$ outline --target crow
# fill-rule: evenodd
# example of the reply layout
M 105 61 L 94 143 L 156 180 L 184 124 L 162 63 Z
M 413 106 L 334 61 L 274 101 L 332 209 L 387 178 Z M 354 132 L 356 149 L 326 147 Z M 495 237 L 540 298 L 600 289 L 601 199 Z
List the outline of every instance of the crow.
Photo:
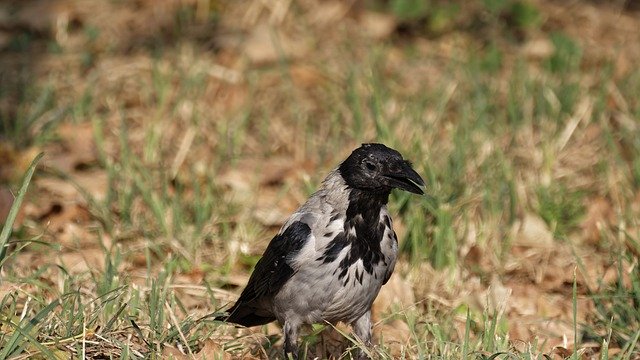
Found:
M 372 335 L 371 307 L 381 288 L 389 279 L 394 269 L 398 251 L 398 243 L 386 205 L 392 188 L 397 188 L 422 195 L 423 180 L 399 152 L 382 144 L 368 143 L 358 148 L 325 178 L 320 188 L 289 218 L 269 244 L 236 303 L 218 320 L 249 327 L 265 324 L 277 320 L 283 328 L 285 358 L 298 359 L 297 339 L 300 326 L 307 324 L 344 322 L 351 325 L 356 336 L 369 347 Z M 362 351 L 358 357 L 367 358 Z

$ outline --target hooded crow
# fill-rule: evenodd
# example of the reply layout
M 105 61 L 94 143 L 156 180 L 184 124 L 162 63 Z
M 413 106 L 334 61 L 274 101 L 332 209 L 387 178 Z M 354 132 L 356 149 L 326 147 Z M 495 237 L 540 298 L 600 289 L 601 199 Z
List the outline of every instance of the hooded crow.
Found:
M 370 345 L 372 336 L 371 307 L 380 289 L 389 279 L 394 269 L 398 250 L 397 238 L 386 206 L 391 190 L 397 188 L 417 194 L 423 194 L 424 181 L 399 152 L 380 144 L 373 143 L 362 145 L 325 178 L 321 186 L 286 222 L 268 246 L 236 303 L 228 311 L 226 315 L 215 319 L 249 327 L 265 324 L 277 320 L 283 328 L 285 357 L 298 358 L 297 340 L 299 329 L 303 324 L 344 322 L 351 325 L 356 336 L 366 345 Z

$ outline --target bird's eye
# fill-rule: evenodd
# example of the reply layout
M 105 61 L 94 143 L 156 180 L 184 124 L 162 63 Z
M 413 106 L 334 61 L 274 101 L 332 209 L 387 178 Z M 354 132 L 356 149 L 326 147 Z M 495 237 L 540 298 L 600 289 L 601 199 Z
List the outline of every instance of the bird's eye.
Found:
M 365 161 L 365 165 L 367 168 L 367 169 L 371 171 L 376 170 L 376 165 L 374 163 L 367 161 Z

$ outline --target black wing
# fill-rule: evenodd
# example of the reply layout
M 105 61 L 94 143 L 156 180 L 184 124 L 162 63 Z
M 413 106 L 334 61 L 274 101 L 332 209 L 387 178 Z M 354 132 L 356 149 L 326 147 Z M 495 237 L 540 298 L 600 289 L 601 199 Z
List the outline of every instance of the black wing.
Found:
M 287 259 L 299 252 L 306 242 L 311 232 L 309 225 L 299 221 L 294 222 L 281 233 L 273 238 L 261 258 L 256 265 L 247 285 L 234 305 L 229 311 L 230 315 L 222 320 L 245 326 L 253 326 L 265 324 L 276 319 L 270 308 L 265 308 L 266 303 L 276 294 L 296 271 L 288 264 Z

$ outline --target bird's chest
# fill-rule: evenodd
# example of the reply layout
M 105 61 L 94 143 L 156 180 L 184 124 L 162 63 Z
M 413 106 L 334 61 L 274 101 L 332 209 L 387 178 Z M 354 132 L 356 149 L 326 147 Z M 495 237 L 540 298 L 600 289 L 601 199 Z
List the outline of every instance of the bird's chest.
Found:
M 332 295 L 324 315 L 326 320 L 353 321 L 369 309 L 384 282 L 388 279 L 395 266 L 398 248 L 396 236 L 393 230 L 391 220 L 384 207 L 376 218 L 367 220 L 360 216 L 345 227 L 346 239 L 346 244 L 331 261 L 325 264 L 328 269 L 332 269 L 331 276 L 333 289 L 329 291 Z
M 274 301 L 274 305 L 277 309 L 276 313 L 294 312 L 306 323 L 333 321 L 353 322 L 369 310 L 381 287 L 391 274 L 395 265 L 398 248 L 397 241 L 389 215 L 384 207 L 372 216 L 355 216 L 348 218 L 343 214 L 334 216 L 317 231 L 293 261 L 292 266 L 296 269 L 296 273 L 285 285 Z
M 323 314 L 324 319 L 331 322 L 342 321 L 349 323 L 354 321 L 370 309 L 373 302 L 377 296 L 383 284 L 393 270 L 395 263 L 397 247 L 394 243 L 390 243 L 377 261 L 371 264 L 367 264 L 361 259 L 358 260 L 344 268 L 338 263 L 333 275 L 334 283 L 333 291 L 329 291 L 332 295 Z

